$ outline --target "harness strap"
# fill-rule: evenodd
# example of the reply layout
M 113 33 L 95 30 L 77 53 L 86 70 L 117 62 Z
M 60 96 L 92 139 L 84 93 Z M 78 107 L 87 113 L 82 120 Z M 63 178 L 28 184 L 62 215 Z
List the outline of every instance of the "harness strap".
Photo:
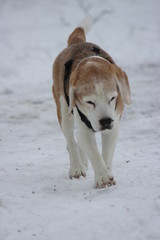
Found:
M 69 86 L 69 80 L 71 72 L 71 71 L 73 60 L 72 59 L 70 60 L 69 61 L 65 63 L 65 67 L 64 80 L 64 91 L 67 104 L 69 107 L 69 96 L 67 95 L 66 86 L 66 82 Z
M 95 131 L 92 126 L 91 123 L 85 115 L 81 112 L 77 106 L 76 104 L 76 106 L 77 110 L 81 119 L 81 121 L 85 123 L 89 129 L 91 129 L 94 133 Z

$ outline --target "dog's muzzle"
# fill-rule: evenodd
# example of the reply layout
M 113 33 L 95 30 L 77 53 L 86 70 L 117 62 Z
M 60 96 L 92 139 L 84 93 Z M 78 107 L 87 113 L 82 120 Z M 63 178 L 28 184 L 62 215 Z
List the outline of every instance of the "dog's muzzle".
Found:
M 101 131 L 106 130 L 106 129 L 111 130 L 113 128 L 113 124 L 114 120 L 110 118 L 103 118 L 100 120 L 99 121 L 101 127 Z

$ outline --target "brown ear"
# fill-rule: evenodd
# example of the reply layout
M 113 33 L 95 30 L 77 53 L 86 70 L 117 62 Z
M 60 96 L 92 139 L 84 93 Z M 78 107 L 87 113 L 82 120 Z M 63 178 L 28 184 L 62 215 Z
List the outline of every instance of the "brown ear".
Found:
M 124 71 L 120 70 L 121 71 L 117 71 L 116 74 L 117 77 L 116 78 L 117 83 L 122 99 L 124 103 L 125 104 L 130 105 L 131 103 L 131 94 L 130 87 L 127 75 Z
M 75 88 L 74 87 L 70 87 L 69 94 L 69 108 L 68 113 L 70 114 L 72 111 L 75 105 Z

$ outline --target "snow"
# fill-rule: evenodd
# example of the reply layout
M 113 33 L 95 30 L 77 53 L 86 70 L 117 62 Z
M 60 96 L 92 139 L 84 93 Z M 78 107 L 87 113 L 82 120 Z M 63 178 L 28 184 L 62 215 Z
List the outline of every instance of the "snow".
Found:
M 89 12 L 94 18 L 105 9 L 109 9 L 110 13 L 104 15 L 93 26 L 87 37 L 88 41 L 96 43 L 106 50 L 127 73 L 130 81 L 132 93 L 132 105 L 126 108 L 122 118 L 119 137 L 113 163 L 113 172 L 118 185 L 109 188 L 98 190 L 94 188 L 94 179 L 93 170 L 90 165 L 85 178 L 70 180 L 68 176 L 69 162 L 65 141 L 57 121 L 55 106 L 51 93 L 52 79 L 51 74 L 53 62 L 56 56 L 66 45 L 67 37 L 78 23 L 84 18 L 84 13 L 77 1 L 30 0 L 26 1 L 18 0 L 0 0 L 0 7 L 0 159 L 0 240 L 26 240 L 31 239 L 46 240 L 55 239 L 66 240 L 70 239 L 79 240 L 95 240 L 99 239 L 124 240 L 144 240 L 148 239 L 159 240 L 160 236 L 160 131 L 160 106 L 159 102 L 160 88 L 160 19 L 159 15 L 160 7 L 160 0 L 125 0 L 121 1 L 115 0 L 84 1 L 86 7 L 90 8 Z M 98 136 L 98 143 L 100 146 L 100 140 Z

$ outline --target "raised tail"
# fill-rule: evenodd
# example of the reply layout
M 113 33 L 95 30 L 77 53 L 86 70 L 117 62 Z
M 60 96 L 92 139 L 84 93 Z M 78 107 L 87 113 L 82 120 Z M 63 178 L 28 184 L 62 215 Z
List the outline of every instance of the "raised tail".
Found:
M 89 17 L 86 18 L 80 22 L 80 23 L 76 29 L 75 27 L 75 29 L 70 35 L 68 39 L 68 46 L 72 45 L 73 44 L 79 43 L 86 42 L 86 35 L 89 31 L 93 22 L 91 18 Z

